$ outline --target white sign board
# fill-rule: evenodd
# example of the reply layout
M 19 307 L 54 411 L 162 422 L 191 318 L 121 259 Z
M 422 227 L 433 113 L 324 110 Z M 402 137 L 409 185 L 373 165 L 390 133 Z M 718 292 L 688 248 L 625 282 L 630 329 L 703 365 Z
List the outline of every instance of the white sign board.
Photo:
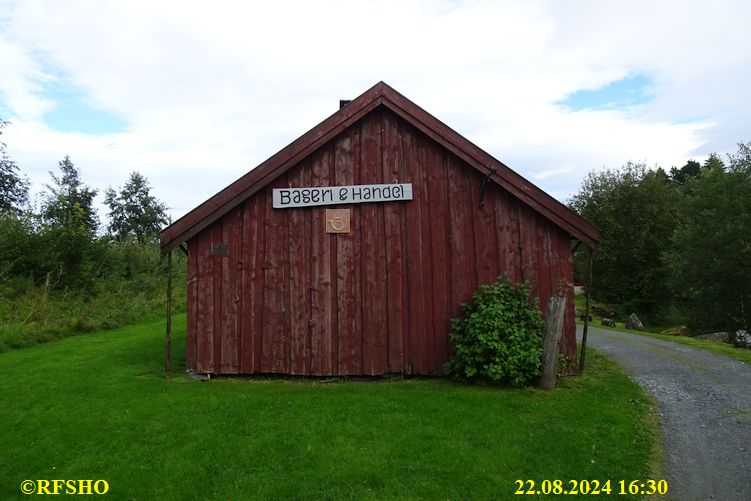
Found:
M 342 186 L 286 188 L 273 189 L 273 208 L 287 208 L 358 203 L 412 200 L 412 183 L 404 184 L 381 184 Z

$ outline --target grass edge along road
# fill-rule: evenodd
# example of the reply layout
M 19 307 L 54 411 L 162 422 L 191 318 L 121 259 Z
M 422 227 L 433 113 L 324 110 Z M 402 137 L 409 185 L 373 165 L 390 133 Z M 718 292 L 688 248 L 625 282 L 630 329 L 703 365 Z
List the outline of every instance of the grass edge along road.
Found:
M 0 387 L 0 499 L 24 499 L 19 485 L 27 479 L 104 479 L 109 485 L 108 496 L 118 499 L 513 499 L 519 480 L 564 480 L 611 480 L 614 494 L 618 481 L 654 478 L 658 455 L 655 441 L 657 427 L 653 404 L 643 391 L 606 358 L 590 350 L 586 372 L 581 377 L 565 378 L 553 392 L 468 386 L 437 378 L 394 378 L 372 382 L 352 381 L 330 384 L 314 379 L 272 378 L 219 378 L 203 383 L 184 376 L 184 315 L 177 315 L 173 342 L 176 376 L 166 380 L 162 374 L 164 322 L 156 322 L 68 338 L 55 342 L 0 354 L 3 383 Z
M 590 327 L 629 334 L 646 336 L 688 346 L 728 357 L 743 362 L 747 364 L 751 364 L 751 350 L 736 347 L 728 343 L 717 341 L 681 336 L 671 336 L 648 331 L 639 331 L 627 329 L 624 327 L 611 327 L 599 325 L 599 321 L 595 320 L 594 322 L 590 322 Z M 584 322 L 577 319 L 577 325 L 584 327 Z
M 728 343 L 717 341 L 692 337 L 680 336 L 670 336 L 647 330 L 641 331 L 626 329 L 624 322 L 616 322 L 616 327 L 605 326 L 601 324 L 602 317 L 591 313 L 592 320 L 589 322 L 589 326 L 601 329 L 625 333 L 642 335 L 689 346 L 717 354 L 726 356 L 751 365 L 751 350 L 736 347 Z M 585 296 L 581 294 L 577 294 L 575 300 L 576 308 L 578 312 L 584 312 L 585 308 Z M 613 310 L 612 306 L 597 302 L 592 299 L 591 306 L 598 306 Z M 576 324 L 583 327 L 584 323 L 582 319 L 577 316 Z

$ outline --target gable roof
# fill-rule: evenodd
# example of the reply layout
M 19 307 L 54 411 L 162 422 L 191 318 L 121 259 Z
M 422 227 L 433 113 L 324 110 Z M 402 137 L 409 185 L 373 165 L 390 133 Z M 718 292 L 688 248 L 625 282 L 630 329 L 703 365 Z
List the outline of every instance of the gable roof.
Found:
M 298 163 L 310 154 L 379 106 L 385 107 L 485 175 L 495 171 L 489 179 L 588 246 L 594 248 L 599 241 L 599 230 L 592 224 L 434 117 L 385 83 L 379 82 L 354 100 L 268 159 L 167 227 L 160 234 L 161 249 L 163 253 L 169 252 L 194 236 Z

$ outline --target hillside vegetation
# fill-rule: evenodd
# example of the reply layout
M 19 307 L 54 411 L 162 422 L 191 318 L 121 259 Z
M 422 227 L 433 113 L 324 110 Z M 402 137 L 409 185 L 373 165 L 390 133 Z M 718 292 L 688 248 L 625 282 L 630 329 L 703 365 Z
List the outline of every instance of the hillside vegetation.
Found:
M 37 279 L 27 276 L 6 278 L 0 285 L 0 352 L 6 351 L 77 334 L 109 329 L 153 319 L 162 318 L 166 315 L 166 294 L 167 272 L 165 259 L 161 258 L 157 244 L 111 243 L 103 244 L 103 256 L 86 287 L 61 287 L 57 281 L 58 277 L 52 272 Z M 186 301 L 185 292 L 185 256 L 176 253 L 173 257 L 173 311 L 184 311 Z

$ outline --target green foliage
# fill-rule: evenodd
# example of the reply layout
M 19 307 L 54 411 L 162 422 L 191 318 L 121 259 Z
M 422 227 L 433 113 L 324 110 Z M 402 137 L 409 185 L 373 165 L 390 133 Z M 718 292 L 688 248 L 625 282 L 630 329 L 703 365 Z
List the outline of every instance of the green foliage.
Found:
M 108 200 L 114 207 L 112 228 L 118 228 L 115 241 L 108 237 L 99 237 L 95 234 L 99 222 L 92 202 L 97 191 L 84 185 L 76 168 L 67 156 L 60 162 L 61 176 L 52 175 L 53 185 L 47 185 L 48 194 L 39 216 L 28 213 L 0 212 L 0 257 L 0 285 L 4 284 L 6 291 L 45 283 L 49 289 L 73 289 L 91 294 L 95 289 L 97 280 L 110 275 L 112 270 L 117 269 L 114 276 L 131 277 L 143 272 L 144 263 L 158 268 L 158 251 L 156 263 L 151 258 L 147 259 L 142 249 L 153 249 L 160 226 L 166 222 L 164 206 L 149 194 L 148 182 L 144 176 L 134 173 L 119 195 L 109 189 Z M 131 239 L 139 245 L 130 245 Z
M 737 153 L 728 155 L 729 164 L 728 168 L 730 172 L 745 174 L 751 176 L 751 142 L 745 143 L 742 142 L 737 145 L 738 149 Z
M 10 213 L 0 214 L 0 284 L 4 284 L 12 277 L 28 275 L 29 268 L 28 257 L 33 247 L 30 241 L 31 229 L 29 221 Z
M 472 303 L 462 305 L 464 319 L 452 319 L 453 327 L 450 338 L 455 347 L 455 354 L 444 366 L 445 374 L 464 379 L 476 379 L 507 384 L 518 387 L 528 384 L 540 374 L 543 322 L 537 301 L 530 301 L 530 288 L 526 283 L 512 286 L 507 275 L 495 283 L 481 286 L 479 291 L 473 294 Z
M 702 166 L 704 171 L 721 170 L 725 170 L 725 165 L 721 158 L 716 154 L 712 153 L 714 154 L 710 154 L 708 158 Z
M 0 352 L 24 347 L 76 334 L 109 329 L 163 316 L 166 310 L 166 264 L 160 257 L 159 247 L 156 243 L 142 244 L 131 242 L 121 243 L 102 241 L 97 243 L 100 253 L 90 274 L 91 280 L 87 287 L 62 287 L 57 273 L 46 274 L 35 280 L 11 273 L 0 275 Z M 186 258 L 177 252 L 173 257 L 173 307 L 176 312 L 184 309 L 186 298 Z M 0 252 L 4 242 L 0 239 Z
M 24 279 L 36 284 L 44 280 L 52 280 L 52 288 L 88 288 L 97 277 L 100 258 L 107 252 L 106 243 L 92 235 L 82 226 L 67 227 L 52 225 L 37 226 L 33 218 L 27 215 L 19 216 L 7 214 L 0 217 L 0 287 L 8 280 Z
M 690 181 L 690 190 L 684 200 L 684 217 L 674 233 L 669 258 L 672 272 L 670 282 L 674 296 L 685 312 L 691 325 L 696 329 L 705 331 L 723 329 L 732 332 L 739 328 L 751 325 L 751 149 L 751 143 L 739 145 L 738 154 L 729 156 L 729 164 L 727 168 L 717 166 L 705 170 L 702 175 Z
M 98 219 L 93 203 L 97 191 L 83 184 L 79 172 L 67 156 L 59 163 L 60 175 L 50 174 L 52 178 L 39 214 L 32 213 L 26 203 L 28 184 L 17 175 L 17 167 L 5 156 L 5 145 L 0 143 L 4 170 L 0 171 L 0 334 L 0 352 L 79 333 L 111 328 L 163 315 L 165 310 L 166 272 L 156 239 L 159 226 L 165 222 L 164 207 L 150 194 L 146 178 L 134 172 L 120 194 L 112 193 L 111 200 L 125 217 L 114 220 L 115 227 L 127 223 L 133 225 L 116 233 L 117 239 L 97 235 Z M 174 258 L 174 283 L 175 309 L 183 308 L 185 301 L 185 260 L 181 254 Z M 6 124 L 0 121 L 0 129 Z
M 40 214 L 34 214 L 29 211 L 8 211 L 0 213 L 0 234 L 4 237 L 0 243 L 0 256 L 4 259 L 0 269 L 0 285 L 7 285 L 9 280 L 16 282 L 27 279 L 33 287 L 43 281 L 51 288 L 76 288 L 89 289 L 97 274 L 98 258 L 107 251 L 96 236 L 98 221 L 92 202 L 97 191 L 82 184 L 78 171 L 67 156 L 58 164 L 62 173 L 60 177 L 50 173 L 53 183 L 47 186 L 47 193 Z
M 7 153 L 7 148 L 5 143 L 0 140 L 0 214 L 7 213 L 19 214 L 28 203 L 29 181 L 27 177 L 22 177 L 18 171 L 18 167 L 16 163 L 10 159 Z M 0 119 L 0 135 L 2 135 L 2 129 L 10 123 Z
M 680 170 L 673 166 L 670 171 L 670 179 L 674 182 L 682 185 L 688 180 L 696 177 L 700 174 L 701 168 L 701 164 L 694 160 L 689 160 Z
M 99 223 L 97 215 L 93 205 L 93 200 L 98 191 L 83 184 L 80 178 L 80 174 L 67 155 L 59 164 L 62 176 L 58 177 L 50 171 L 53 185 L 46 185 L 48 192 L 42 208 L 42 219 L 49 226 L 61 228 L 66 232 L 78 234 L 95 234 Z
M 644 164 L 627 163 L 622 169 L 588 173 L 580 191 L 573 198 L 570 204 L 572 208 L 601 230 L 601 241 L 593 260 L 593 277 L 592 294 L 600 300 L 621 305 L 626 310 L 636 311 L 648 317 L 655 315 L 667 306 L 670 298 L 667 283 L 669 270 L 661 258 L 669 245 L 674 230 L 681 217 L 681 193 L 662 170 L 649 171 Z M 577 276 L 584 276 L 586 257 L 581 252 L 576 259 Z
M 167 223 L 166 206 L 151 195 L 148 180 L 138 172 L 132 172 L 128 181 L 118 193 L 113 188 L 108 188 L 105 193 L 105 202 L 109 209 L 109 233 L 118 240 L 134 239 L 141 243 L 148 241 L 156 241 L 160 230 Z

